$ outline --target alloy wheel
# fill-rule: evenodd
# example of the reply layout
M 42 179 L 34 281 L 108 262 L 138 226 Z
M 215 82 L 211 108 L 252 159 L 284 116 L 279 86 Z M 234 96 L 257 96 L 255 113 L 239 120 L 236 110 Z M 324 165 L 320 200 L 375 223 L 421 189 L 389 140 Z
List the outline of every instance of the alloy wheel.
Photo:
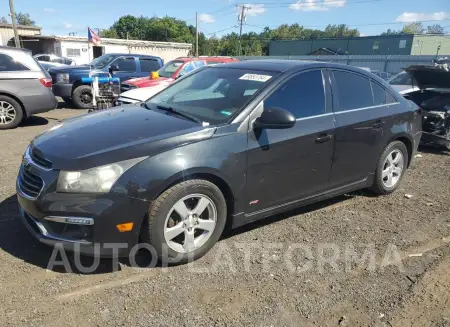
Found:
M 164 237 L 167 244 L 171 249 L 179 253 L 186 253 L 194 251 L 204 245 L 209 239 L 215 230 L 217 219 L 217 210 L 213 201 L 205 195 L 201 194 L 193 194 L 184 197 L 175 203 L 166 218 L 164 228 Z
M 403 154 L 399 149 L 395 149 L 387 156 L 383 165 L 382 178 L 383 183 L 385 187 L 390 188 L 394 187 L 399 181 L 402 175 L 404 167 L 404 158 Z
M 14 107 L 8 102 L 4 101 L 0 101 L 0 124 L 5 124 L 3 125 L 10 124 L 16 117 L 16 111 Z

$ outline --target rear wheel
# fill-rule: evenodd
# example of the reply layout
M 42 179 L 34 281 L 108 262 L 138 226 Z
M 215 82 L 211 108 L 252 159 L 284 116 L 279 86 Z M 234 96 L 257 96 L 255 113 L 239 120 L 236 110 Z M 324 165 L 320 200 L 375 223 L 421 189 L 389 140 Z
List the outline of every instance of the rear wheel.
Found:
M 9 129 L 17 127 L 23 119 L 23 113 L 22 108 L 18 102 L 12 98 L 5 96 L 0 96 L 0 129 Z
M 406 170 L 409 158 L 407 149 L 404 143 L 400 141 L 394 141 L 388 145 L 382 154 L 379 160 L 375 177 L 371 190 L 378 194 L 389 194 L 393 192 L 397 189 Z
M 75 106 L 80 109 L 89 109 L 93 107 L 92 100 L 93 100 L 93 96 L 91 87 L 87 85 L 81 85 L 76 88 L 73 92 L 72 96 L 72 100 Z
M 219 188 L 210 182 L 203 180 L 189 180 L 175 185 L 167 190 L 154 201 L 144 222 L 141 233 L 141 239 L 153 246 L 160 259 L 167 255 L 168 262 L 184 263 L 190 260 L 196 260 L 208 252 L 219 239 L 225 226 L 227 211 L 225 199 Z

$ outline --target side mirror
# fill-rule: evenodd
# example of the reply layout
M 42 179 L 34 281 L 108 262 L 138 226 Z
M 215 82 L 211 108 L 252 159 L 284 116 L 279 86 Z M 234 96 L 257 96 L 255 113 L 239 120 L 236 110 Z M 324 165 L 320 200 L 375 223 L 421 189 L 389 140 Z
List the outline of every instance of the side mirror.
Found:
M 253 129 L 285 129 L 293 127 L 295 125 L 296 121 L 295 117 L 288 111 L 284 109 L 278 108 L 265 108 L 261 116 L 256 119 L 253 124 Z
M 119 69 L 118 65 L 114 64 L 112 64 L 109 68 L 109 70 L 111 73 L 117 71 L 119 71 Z

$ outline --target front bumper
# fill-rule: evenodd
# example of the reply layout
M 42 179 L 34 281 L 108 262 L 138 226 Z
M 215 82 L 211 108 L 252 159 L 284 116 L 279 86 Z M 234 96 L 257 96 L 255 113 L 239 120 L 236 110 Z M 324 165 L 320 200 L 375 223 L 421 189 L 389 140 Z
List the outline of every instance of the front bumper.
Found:
M 117 256 L 126 256 L 134 245 L 138 244 L 140 228 L 149 206 L 148 202 L 113 193 L 93 195 L 85 194 L 71 194 L 52 192 L 48 192 L 48 188 L 44 189 L 36 199 L 31 199 L 21 191 L 18 181 L 17 186 L 17 195 L 23 223 L 34 237 L 42 243 L 52 246 L 59 244 L 69 251 L 78 251 L 83 254 L 106 257 L 115 255 L 113 248 L 118 249 Z M 115 225 L 133 222 L 133 229 L 129 232 L 120 232 Z M 63 218 L 68 218 L 67 223 Z
M 70 97 L 72 96 L 72 92 L 73 84 L 70 84 L 54 83 L 52 89 L 55 96 L 66 97 Z

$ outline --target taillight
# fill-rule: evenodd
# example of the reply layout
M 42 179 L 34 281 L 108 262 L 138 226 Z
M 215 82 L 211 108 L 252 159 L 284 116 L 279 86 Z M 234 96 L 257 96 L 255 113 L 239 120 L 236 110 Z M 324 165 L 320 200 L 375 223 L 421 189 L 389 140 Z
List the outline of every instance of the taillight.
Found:
M 48 88 L 52 87 L 52 79 L 50 78 L 41 78 L 40 80 L 41 84 L 45 87 L 49 87 Z

